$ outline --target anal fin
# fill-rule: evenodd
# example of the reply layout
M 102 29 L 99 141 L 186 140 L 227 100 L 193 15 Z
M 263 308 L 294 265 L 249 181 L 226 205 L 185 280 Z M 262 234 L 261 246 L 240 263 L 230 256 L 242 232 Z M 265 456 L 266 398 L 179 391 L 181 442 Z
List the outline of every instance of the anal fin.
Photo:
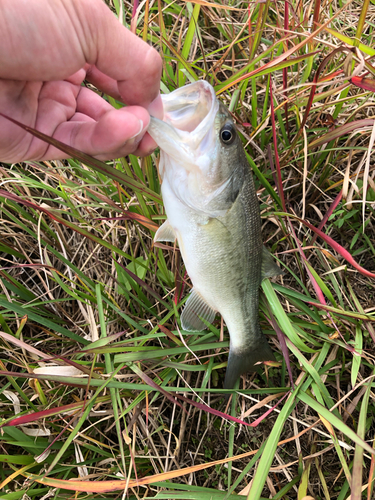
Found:
M 206 324 L 202 321 L 201 317 L 208 322 L 212 323 L 216 315 L 216 311 L 211 308 L 200 295 L 200 294 L 193 289 L 190 295 L 185 304 L 185 306 L 181 316 L 181 321 L 182 329 L 188 331 L 199 331 L 203 330 L 207 328 Z
M 174 242 L 176 239 L 175 231 L 173 229 L 168 220 L 166 220 L 158 229 L 154 237 L 154 242 Z
M 261 277 L 262 281 L 267 278 L 275 277 L 284 274 L 284 271 L 279 267 L 278 267 L 273 258 L 272 254 L 267 250 L 265 246 L 263 246 L 262 255 L 262 266 Z

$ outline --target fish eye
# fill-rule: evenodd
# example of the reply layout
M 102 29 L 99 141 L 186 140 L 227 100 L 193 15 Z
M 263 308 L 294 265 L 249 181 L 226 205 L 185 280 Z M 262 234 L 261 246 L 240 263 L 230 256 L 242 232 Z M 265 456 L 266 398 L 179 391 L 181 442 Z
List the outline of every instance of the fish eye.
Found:
M 220 132 L 220 138 L 223 144 L 229 145 L 232 144 L 235 138 L 235 132 L 234 127 L 233 125 L 229 123 L 230 124 L 225 124 L 222 128 Z

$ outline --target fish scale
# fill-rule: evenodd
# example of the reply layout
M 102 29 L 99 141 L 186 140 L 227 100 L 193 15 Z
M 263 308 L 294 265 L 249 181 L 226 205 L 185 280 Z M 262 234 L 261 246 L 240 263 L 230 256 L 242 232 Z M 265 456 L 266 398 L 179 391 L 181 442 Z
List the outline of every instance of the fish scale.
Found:
M 198 331 L 207 328 L 203 320 L 212 322 L 218 312 L 222 315 L 230 333 L 230 351 L 224 385 L 226 389 L 233 388 L 240 375 L 256 370 L 258 361 L 274 360 L 274 355 L 261 330 L 259 320 L 259 289 L 262 278 L 281 274 L 281 270 L 276 266 L 262 242 L 259 204 L 251 171 L 239 137 L 229 112 L 217 99 L 213 89 L 206 81 L 199 81 L 175 91 L 163 98 L 165 113 L 164 121 L 152 118 L 148 131 L 161 149 L 159 169 L 162 180 L 162 193 L 167 219 L 155 234 L 155 241 L 178 241 L 182 257 L 194 288 L 186 303 L 180 319 L 183 330 Z

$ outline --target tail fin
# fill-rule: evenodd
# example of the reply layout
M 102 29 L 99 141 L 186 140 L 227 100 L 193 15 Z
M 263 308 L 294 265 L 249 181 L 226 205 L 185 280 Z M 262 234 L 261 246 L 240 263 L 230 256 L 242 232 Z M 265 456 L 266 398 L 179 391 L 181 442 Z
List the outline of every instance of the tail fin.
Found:
M 232 389 L 234 386 L 238 378 L 243 374 L 247 372 L 256 371 L 258 367 L 254 364 L 260 361 L 276 360 L 269 345 L 262 333 L 257 339 L 255 345 L 250 345 L 246 350 L 236 351 L 233 349 L 230 350 L 227 369 L 225 378 L 224 387 L 226 389 Z

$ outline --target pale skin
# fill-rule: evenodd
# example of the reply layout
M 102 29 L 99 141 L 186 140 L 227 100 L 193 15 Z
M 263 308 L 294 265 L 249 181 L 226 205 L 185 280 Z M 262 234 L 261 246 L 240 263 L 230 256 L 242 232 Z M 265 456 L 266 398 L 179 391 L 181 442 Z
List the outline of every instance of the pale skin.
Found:
M 143 156 L 150 153 L 155 147 L 155 143 L 146 132 L 150 119 L 150 114 L 162 118 L 162 105 L 159 92 L 162 65 L 160 56 L 154 49 L 124 27 L 101 0 L 0 0 L 0 18 L 1 46 L 0 57 L 0 112 L 99 159 L 110 159 L 124 156 L 130 153 Z M 0 161 L 10 163 L 29 160 L 65 159 L 67 154 L 41 141 L 0 115 Z M 115 109 L 97 93 L 81 85 L 85 79 L 102 91 L 128 105 L 120 110 Z

